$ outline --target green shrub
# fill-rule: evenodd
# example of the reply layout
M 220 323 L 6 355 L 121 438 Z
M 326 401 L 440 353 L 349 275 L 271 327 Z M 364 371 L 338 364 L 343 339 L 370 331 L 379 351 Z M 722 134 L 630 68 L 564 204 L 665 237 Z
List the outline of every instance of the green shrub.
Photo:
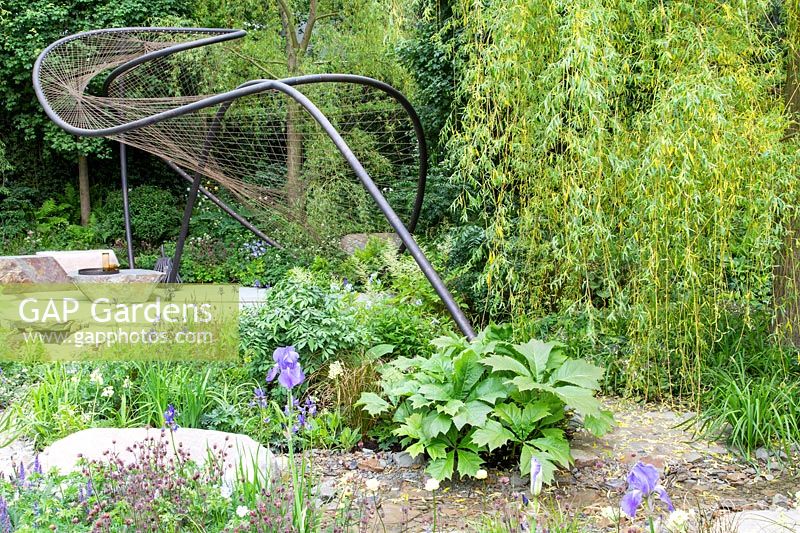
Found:
M 131 189 L 129 195 L 131 221 L 133 236 L 135 240 L 152 244 L 158 244 L 169 238 L 174 237 L 179 232 L 182 212 L 178 205 L 175 197 L 168 191 L 149 185 L 143 185 Z M 108 194 L 105 204 L 99 209 L 102 214 L 98 215 L 98 231 L 106 242 L 124 238 L 124 223 L 122 195 L 121 191 L 113 191 Z
M 587 430 L 599 435 L 608 430 L 612 423 L 611 414 L 603 409 L 594 395 L 603 371 L 583 360 L 566 357 L 560 344 L 532 340 L 523 344 L 511 344 L 511 327 L 489 326 L 472 343 L 454 335 L 433 340 L 437 350 L 431 357 L 398 358 L 381 368 L 383 396 L 372 393 L 363 394 L 359 403 L 372 415 L 387 413 L 398 426 L 394 432 L 413 457 L 424 453 L 430 460 L 427 472 L 437 479 L 450 479 L 455 471 L 461 476 L 473 476 L 489 453 L 502 448 L 513 454 L 523 475 L 530 472 L 531 457 L 541 462 L 544 482 L 551 482 L 556 465 L 568 467 L 572 460 L 563 427 L 567 410 L 573 410 L 580 415 Z
M 323 281 L 315 279 L 309 272 L 296 268 L 288 272 L 287 276 L 269 290 L 263 305 L 246 309 L 241 316 L 240 339 L 242 350 L 255 376 L 261 379 L 273 365 L 272 354 L 277 347 L 292 345 L 303 356 L 304 367 L 311 372 L 334 355 L 355 350 L 362 350 L 370 345 L 371 339 L 366 327 L 357 319 L 355 305 L 356 294 L 346 289 L 340 284 L 323 285 Z

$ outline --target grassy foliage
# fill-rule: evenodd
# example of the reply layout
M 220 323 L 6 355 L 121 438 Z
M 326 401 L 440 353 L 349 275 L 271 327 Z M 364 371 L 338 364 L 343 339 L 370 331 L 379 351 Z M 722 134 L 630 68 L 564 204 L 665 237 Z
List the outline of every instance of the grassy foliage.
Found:
M 733 316 L 747 330 L 755 316 L 769 310 L 774 259 L 797 198 L 797 146 L 782 139 L 788 124 L 782 105 L 783 57 L 773 25 L 772 2 L 673 2 L 584 0 L 576 2 L 461 2 L 457 6 L 468 34 L 469 55 L 458 91 L 464 110 L 451 119 L 449 153 L 467 190 L 458 202 L 465 214 L 477 213 L 485 220 L 488 260 L 484 275 L 490 313 L 532 318 L 573 313 L 588 325 L 582 332 L 590 343 L 608 335 L 618 340 L 625 389 L 651 396 L 666 391 L 695 394 L 701 390 L 701 355 L 711 352 Z

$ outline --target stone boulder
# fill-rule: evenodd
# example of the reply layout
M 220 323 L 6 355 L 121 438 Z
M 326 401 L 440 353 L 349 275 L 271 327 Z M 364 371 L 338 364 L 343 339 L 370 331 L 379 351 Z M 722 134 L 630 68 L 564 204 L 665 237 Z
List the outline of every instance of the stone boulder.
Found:
M 79 459 L 108 461 L 109 455 L 116 455 L 128 465 L 136 460 L 134 445 L 162 442 L 166 443 L 167 459 L 174 457 L 174 448 L 199 465 L 205 464 L 211 451 L 218 458 L 225 452 L 224 475 L 226 483 L 231 483 L 237 479 L 237 472 L 241 471 L 251 480 L 255 478 L 256 468 L 260 478 L 283 469 L 286 465 L 270 451 L 249 436 L 218 431 L 189 428 L 181 428 L 172 433 L 152 428 L 91 428 L 74 433 L 51 444 L 39 456 L 42 467 L 46 472 L 55 469 L 64 474 L 80 470 Z
M 71 285 L 71 281 L 64 270 L 53 257 L 45 256 L 0 256 L 0 284 L 60 284 Z

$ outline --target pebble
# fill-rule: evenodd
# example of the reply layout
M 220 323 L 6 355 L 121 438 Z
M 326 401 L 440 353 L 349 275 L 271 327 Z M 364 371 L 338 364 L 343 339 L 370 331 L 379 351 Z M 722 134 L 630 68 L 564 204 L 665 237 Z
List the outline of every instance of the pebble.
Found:
M 772 507 L 778 507 L 786 509 L 790 509 L 790 503 L 788 498 L 785 494 L 777 493 L 772 498 Z

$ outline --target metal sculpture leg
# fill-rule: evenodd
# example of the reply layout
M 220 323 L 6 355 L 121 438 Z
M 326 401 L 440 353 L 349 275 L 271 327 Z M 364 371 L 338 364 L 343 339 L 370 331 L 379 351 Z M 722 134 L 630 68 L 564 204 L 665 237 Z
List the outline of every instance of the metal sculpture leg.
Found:
M 265 234 L 211 192 L 201 186 L 198 191 L 202 194 L 218 207 L 252 233 L 257 237 L 271 246 L 280 249 L 284 248 Z M 194 179 L 184 170 L 171 161 L 165 160 L 168 166 L 180 176 L 190 183 L 194 183 Z
M 201 174 L 195 174 L 189 193 L 176 246 L 172 267 L 168 275 L 166 282 L 175 284 L 180 267 L 182 255 L 186 239 L 188 235 L 190 221 L 197 198 L 200 187 L 201 178 Z
M 130 209 L 128 189 L 127 164 L 127 158 L 126 145 L 119 142 L 121 182 L 123 205 L 123 210 L 125 230 L 127 248 L 128 264 L 130 269 L 134 269 L 135 267 Z

